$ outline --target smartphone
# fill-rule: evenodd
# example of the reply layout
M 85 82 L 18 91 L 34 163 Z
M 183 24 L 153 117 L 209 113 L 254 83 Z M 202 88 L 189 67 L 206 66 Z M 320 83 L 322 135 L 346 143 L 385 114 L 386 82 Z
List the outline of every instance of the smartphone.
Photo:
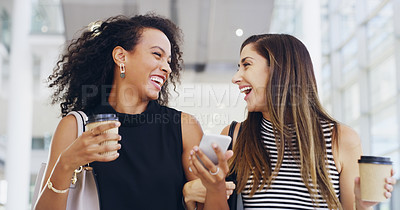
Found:
M 215 134 L 204 134 L 201 140 L 199 147 L 201 150 L 214 164 L 218 164 L 218 158 L 215 152 L 212 147 L 212 143 L 216 143 L 220 148 L 223 152 L 223 153 L 226 152 L 231 141 L 231 137 L 230 136 Z

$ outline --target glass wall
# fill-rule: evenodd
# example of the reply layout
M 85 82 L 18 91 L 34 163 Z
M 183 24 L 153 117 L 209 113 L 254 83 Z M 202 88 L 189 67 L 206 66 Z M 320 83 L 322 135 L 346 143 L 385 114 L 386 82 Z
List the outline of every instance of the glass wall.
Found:
M 32 0 L 33 6 L 32 4 L 33 9 L 32 14 L 32 22 L 31 29 L 32 33 L 37 34 L 60 34 L 64 33 L 64 24 L 63 20 L 62 9 L 60 6 L 60 0 Z
M 364 154 L 369 155 L 388 156 L 393 160 L 395 170 L 399 172 L 400 164 L 399 160 L 400 154 L 399 136 L 400 108 L 400 64 L 400 38 L 400 23 L 399 16 L 395 12 L 395 8 L 400 8 L 400 0 L 340 0 L 334 1 L 320 0 L 321 12 L 321 56 L 320 89 L 321 99 L 324 106 L 335 118 L 356 130 L 361 137 Z M 303 33 L 301 25 L 301 7 L 305 5 L 305 1 L 286 1 L 275 1 L 275 7 L 273 16 L 271 32 L 288 33 L 302 38 Z M 395 209 L 395 201 L 400 198 L 395 191 L 393 198 L 376 207 L 376 209 Z M 399 173 L 395 176 L 399 178 Z
M 399 20 L 395 18 L 394 11 L 395 0 L 380 1 L 376 0 L 358 1 L 341 1 L 321 1 L 322 17 L 322 45 L 323 66 L 322 70 L 323 80 L 322 89 L 324 93 L 323 104 L 334 108 L 330 110 L 334 117 L 351 126 L 358 132 L 362 140 L 364 154 L 368 155 L 389 156 L 394 162 L 394 167 L 397 172 L 400 168 L 399 157 L 399 143 L 400 137 L 398 132 L 400 119 L 399 106 L 400 97 L 398 88 L 400 69 L 396 64 L 400 56 L 395 48 L 399 42 L 395 35 L 395 26 L 400 24 Z M 375 209 L 395 209 L 394 201 L 398 195 L 394 192 L 395 197 L 380 205 Z

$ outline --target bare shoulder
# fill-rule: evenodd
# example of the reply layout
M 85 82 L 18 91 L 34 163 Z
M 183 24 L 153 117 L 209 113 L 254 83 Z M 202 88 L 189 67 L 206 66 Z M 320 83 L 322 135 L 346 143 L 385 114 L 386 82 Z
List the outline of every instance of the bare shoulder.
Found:
M 235 145 L 236 141 L 239 131 L 241 124 L 241 122 L 238 122 L 235 127 L 234 129 L 232 142 L 233 146 Z M 230 124 L 225 127 L 224 128 L 221 132 L 221 135 L 229 135 L 229 132 L 231 124 Z
M 181 115 L 181 123 L 184 124 L 199 124 L 198 120 L 192 115 L 184 112 L 182 112 Z
M 193 115 L 183 112 L 181 114 L 181 120 L 182 130 L 183 132 L 190 131 L 201 131 L 202 134 L 202 130 L 200 124 L 196 118 Z
M 61 132 L 63 133 L 67 131 L 70 133 L 72 133 L 71 135 L 75 137 L 77 136 L 77 125 L 75 117 L 76 116 L 70 115 L 63 117 L 58 125 L 56 129 L 56 134 L 57 132 Z M 76 132 L 71 132 L 71 131 L 75 131 Z
M 73 127 L 77 128 L 77 126 L 75 116 L 71 115 L 70 115 L 63 117 L 60 121 L 59 125 L 58 125 L 57 129 L 59 128 L 63 128 L 65 127 L 69 128 Z
M 221 132 L 221 135 L 228 135 L 229 133 L 229 131 L 230 125 L 226 125 L 228 126 L 225 126 Z
M 73 115 L 69 115 L 64 117 L 63 117 L 57 127 L 53 137 L 51 148 L 56 151 L 63 150 L 67 147 L 76 139 L 77 133 L 77 125 L 75 117 Z
M 181 117 L 182 135 L 184 142 L 189 140 L 190 141 L 200 142 L 200 140 L 203 134 L 203 132 L 199 122 L 198 121 L 194 116 L 187 113 L 182 112 Z
M 359 147 L 361 147 L 361 141 L 359 136 L 355 130 L 348 126 L 343 124 L 338 124 L 338 136 L 339 150 L 348 149 L 352 150 L 353 149 Z
M 351 128 L 350 127 L 343 124 L 338 124 L 338 151 L 335 153 L 338 155 L 338 159 L 335 158 L 335 161 L 338 167 L 338 171 L 340 172 L 344 171 L 348 171 L 352 168 L 356 167 L 357 159 L 361 156 L 362 152 L 361 141 L 359 135 Z

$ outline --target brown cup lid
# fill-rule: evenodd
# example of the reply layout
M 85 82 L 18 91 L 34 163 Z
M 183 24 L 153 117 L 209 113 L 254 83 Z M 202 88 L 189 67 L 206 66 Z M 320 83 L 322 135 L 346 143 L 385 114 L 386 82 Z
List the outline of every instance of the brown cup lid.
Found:
M 361 157 L 358 161 L 358 163 L 366 163 L 379 164 L 392 165 L 392 162 L 389 157 L 370 156 L 361 156 Z

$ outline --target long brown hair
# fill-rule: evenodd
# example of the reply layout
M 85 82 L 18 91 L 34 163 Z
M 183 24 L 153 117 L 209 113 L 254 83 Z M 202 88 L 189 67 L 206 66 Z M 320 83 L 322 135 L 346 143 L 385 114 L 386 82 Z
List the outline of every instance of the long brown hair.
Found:
M 247 118 L 242 124 L 242 129 L 237 138 L 234 150 L 234 156 L 230 159 L 231 173 L 235 172 L 237 176 L 237 188 L 239 192 L 243 191 L 251 173 L 253 172 L 251 196 L 258 190 L 262 189 L 265 185 L 269 186 L 279 171 L 283 158 L 285 147 L 289 148 L 292 153 L 293 157 L 297 157 L 300 163 L 301 177 L 315 202 L 317 195 L 317 188 L 331 210 L 341 208 L 340 202 L 336 196 L 326 165 L 327 158 L 325 141 L 321 121 L 329 122 L 332 126 L 332 143 L 337 146 L 337 122 L 325 112 L 319 101 L 312 62 L 309 54 L 303 43 L 293 36 L 284 34 L 263 34 L 249 37 L 242 45 L 240 52 L 246 45 L 251 44 L 258 53 L 266 59 L 271 71 L 267 84 L 266 96 L 267 100 L 267 107 L 275 132 L 275 139 L 278 150 L 278 162 L 273 172 L 268 154 L 261 140 L 260 131 L 262 112 L 249 112 Z M 297 141 L 295 145 L 291 143 L 293 128 L 295 132 Z M 286 126 L 289 124 L 293 125 L 290 129 Z

